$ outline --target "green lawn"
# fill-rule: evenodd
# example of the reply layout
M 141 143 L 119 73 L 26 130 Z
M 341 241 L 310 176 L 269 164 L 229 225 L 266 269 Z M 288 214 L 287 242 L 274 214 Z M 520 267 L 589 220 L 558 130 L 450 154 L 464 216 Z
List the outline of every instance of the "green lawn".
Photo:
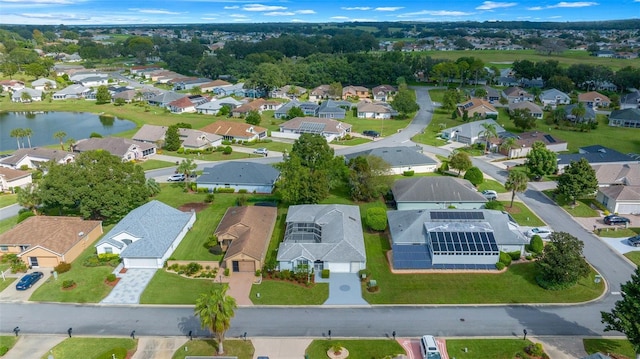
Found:
M 87 267 L 83 266 L 83 261 L 96 253 L 92 244 L 72 263 L 71 271 L 59 274 L 57 281 L 51 277 L 37 289 L 30 298 L 31 301 L 64 302 L 91 303 L 96 303 L 103 299 L 111 291 L 112 287 L 104 283 L 106 276 L 112 272 L 113 268 L 109 266 Z M 65 280 L 74 280 L 78 286 L 71 290 L 62 290 L 62 282 Z M 112 226 L 104 226 L 104 234 L 108 233 Z
M 632 346 L 630 342 L 626 339 L 613 339 L 595 338 L 593 339 L 583 339 L 583 342 L 585 350 L 588 354 L 592 354 L 598 352 L 600 352 L 605 354 L 609 353 L 614 354 L 623 355 L 629 358 L 634 358 L 635 354 Z
M 489 179 L 485 179 L 484 182 L 479 185 L 478 186 L 478 191 L 489 190 L 493 190 L 497 192 L 498 193 L 506 193 L 507 191 L 502 184 L 497 181 Z
M 535 280 L 536 270 L 534 263 L 512 264 L 505 273 L 447 273 L 411 274 L 391 274 L 385 252 L 391 249 L 386 235 L 365 233 L 367 268 L 372 273 L 371 278 L 377 280 L 381 291 L 377 293 L 370 293 L 363 289 L 363 296 L 370 304 L 470 304 L 479 303 L 492 304 L 505 303 L 509 304 L 524 303 L 571 303 L 587 301 L 597 297 L 604 291 L 604 283 L 594 284 L 595 271 L 570 289 L 558 291 L 548 291 L 538 286 Z
M 8 336 L 0 336 L 0 347 L 5 347 L 10 350 L 15 344 L 18 338 L 16 336 L 10 335 L 6 335 Z
M 514 207 L 510 207 L 510 201 L 499 201 L 504 205 L 505 209 L 513 218 L 519 225 L 524 226 L 545 226 L 546 224 L 536 215 L 523 203 L 514 201 L 513 206 Z
M 206 340 L 194 340 L 188 342 L 177 350 L 172 357 L 172 359 L 183 359 L 187 356 L 212 356 L 217 354 L 217 342 L 211 338 Z M 235 356 L 239 359 L 252 359 L 255 350 L 251 341 L 235 340 L 225 340 L 223 346 L 226 356 Z
M 11 278 L 7 277 L 5 280 L 1 280 L 0 283 L 0 292 L 12 284 L 16 279 L 17 278 Z
M 396 340 L 356 340 L 346 339 L 344 340 L 314 340 L 307 348 L 305 353 L 310 359 L 323 358 L 327 358 L 327 351 L 336 345 L 346 348 L 349 352 L 348 358 L 359 359 L 384 358 L 389 358 L 394 357 L 400 354 L 407 354 L 404 349 Z
M 595 199 L 591 198 L 582 198 L 577 200 L 574 206 L 571 201 L 564 198 L 564 196 L 560 196 L 555 194 L 554 190 L 545 190 L 543 192 L 571 215 L 575 217 L 599 217 L 599 212 L 590 207 Z
M 0 234 L 1 234 L 9 230 L 14 227 L 17 223 L 17 216 L 16 216 L 1 220 L 0 221 Z
M 192 279 L 183 277 L 173 273 L 167 273 L 164 269 L 160 269 L 156 273 L 142 294 L 140 300 L 140 304 L 194 304 L 198 296 L 211 290 L 216 285 L 221 285 L 214 283 L 213 279 Z M 168 290 L 168 288 L 179 288 L 179 290 Z
M 634 236 L 640 232 L 640 227 L 625 228 L 621 228 L 616 226 L 605 226 L 600 228 L 597 232 L 598 236 L 602 237 L 617 238 L 626 238 Z
M 469 359 L 508 359 L 515 358 L 517 353 L 524 353 L 524 349 L 533 343 L 529 340 L 515 339 L 446 339 L 447 352 L 450 358 Z
M 640 266 L 640 251 L 631 251 L 633 252 L 628 252 L 624 254 L 625 256 L 638 266 Z
M 0 208 L 6 207 L 13 204 L 17 203 L 17 194 L 8 194 L 0 193 Z
M 250 300 L 256 305 L 321 305 L 328 299 L 329 293 L 329 287 L 328 283 L 316 283 L 313 287 L 308 288 L 301 285 L 283 281 L 263 279 L 261 284 L 254 284 L 251 289 Z M 258 299 L 258 292 L 260 296 Z
M 366 143 L 371 142 L 371 140 L 366 138 L 358 137 L 354 137 L 348 140 L 334 140 L 331 144 L 346 146 L 353 146 L 360 145 Z
M 158 160 L 150 159 L 143 162 L 138 163 L 143 169 L 145 171 L 175 166 L 175 163 L 171 162 Z
M 92 359 L 102 356 L 111 358 L 110 354 L 115 353 L 117 359 L 125 359 L 127 351 L 134 351 L 137 346 L 137 340 L 126 338 L 83 338 L 76 337 L 72 338 L 68 338 L 53 348 L 51 353 L 57 359 L 75 359 L 79 358 Z M 47 359 L 50 353 L 46 353 L 41 359 Z M 124 351 L 125 356 L 120 354 Z

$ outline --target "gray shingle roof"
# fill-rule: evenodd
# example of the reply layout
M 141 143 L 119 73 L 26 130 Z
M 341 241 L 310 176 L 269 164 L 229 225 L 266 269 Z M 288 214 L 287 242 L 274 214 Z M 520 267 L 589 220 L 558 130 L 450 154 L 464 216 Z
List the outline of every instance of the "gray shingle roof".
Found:
M 221 163 L 213 167 L 204 168 L 203 174 L 196 179 L 197 185 L 212 184 L 254 185 L 267 185 L 272 186 L 281 173 L 271 165 L 248 162 L 233 161 L 231 162 Z
M 619 152 L 613 149 L 607 148 L 600 145 L 595 145 L 591 146 L 583 147 L 579 148 L 580 153 L 576 154 L 558 154 L 558 165 L 567 165 L 572 161 L 578 161 L 582 158 L 584 158 L 591 164 L 620 162 L 637 163 L 638 161 L 627 155 Z
M 546 100 L 555 101 L 556 99 L 565 100 L 570 100 L 570 96 L 565 93 L 561 91 L 554 88 L 543 91 L 539 96 L 540 100 Z
M 302 205 L 290 206 L 286 220 L 287 224 L 292 223 L 314 223 L 321 227 L 321 239 L 319 243 L 295 243 L 292 238 L 285 238 L 279 247 L 277 261 L 290 261 L 303 257 L 311 261 L 320 260 L 330 262 L 361 262 L 366 260 L 366 256 L 359 206 L 332 204 L 334 205 Z
M 132 211 L 113 227 L 95 246 L 105 243 L 112 244 L 119 241 L 112 239 L 122 233 L 126 233 L 138 239 L 127 246 L 121 253 L 121 258 L 161 258 L 169 249 L 174 241 L 195 214 L 191 213 L 182 212 L 159 201 L 153 200 L 137 208 Z
M 381 147 L 354 153 L 344 156 L 348 160 L 360 156 L 375 156 L 379 157 L 389 164 L 392 167 L 404 167 L 409 166 L 430 165 L 437 164 L 437 161 L 419 152 L 417 147 L 397 146 L 399 147 Z
M 470 122 L 444 130 L 443 132 L 453 133 L 455 130 L 459 136 L 470 138 L 474 138 L 478 137 L 481 132 L 485 130 L 482 125 L 486 123 L 494 125 L 498 134 L 505 132 L 507 131 L 501 126 L 493 119 L 485 119 L 487 120 L 474 121 Z
M 636 108 L 630 108 L 628 109 L 616 110 L 610 113 L 609 119 L 630 120 L 636 121 L 640 121 L 640 109 Z
M 440 176 L 438 177 L 421 177 L 398 180 L 394 184 L 392 190 L 396 202 L 488 202 L 485 197 L 475 190 L 474 186 L 467 180 L 446 176 Z

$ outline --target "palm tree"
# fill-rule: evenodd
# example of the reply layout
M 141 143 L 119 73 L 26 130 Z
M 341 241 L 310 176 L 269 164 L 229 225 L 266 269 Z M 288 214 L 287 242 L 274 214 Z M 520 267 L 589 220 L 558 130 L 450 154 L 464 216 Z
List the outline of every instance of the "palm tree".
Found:
M 586 113 L 586 109 L 584 105 L 584 103 L 580 102 L 571 110 L 571 114 L 575 117 L 576 122 L 582 122 L 583 119 Z
M 31 147 L 30 137 L 33 135 L 33 130 L 30 128 L 25 128 L 23 131 L 23 135 L 27 138 L 29 146 L 30 149 Z
M 19 150 L 21 148 L 20 144 L 20 140 L 24 132 L 25 131 L 21 128 L 14 128 L 16 129 L 12 129 L 10 133 L 10 137 L 15 137 L 17 142 L 17 146 Z
M 484 128 L 479 134 L 480 137 L 484 137 L 486 145 L 485 146 L 485 152 L 488 152 L 491 138 L 497 137 L 497 132 L 496 125 L 492 123 L 483 123 L 482 126 Z
M 17 199 L 18 203 L 23 207 L 29 209 L 36 215 L 38 214 L 37 210 L 41 203 L 41 200 L 37 188 L 36 184 L 32 183 L 28 183 L 23 189 L 18 192 Z
M 188 188 L 188 184 L 191 173 L 197 168 L 197 164 L 191 159 L 185 159 L 180 162 L 180 163 L 177 169 L 178 172 L 184 174 L 185 176 L 185 188 Z
M 53 134 L 53 137 L 59 140 L 60 142 L 61 148 L 64 152 L 64 139 L 67 135 L 66 132 L 62 131 L 58 131 Z
M 516 192 L 524 192 L 527 187 L 528 178 L 526 174 L 522 171 L 513 170 L 509 172 L 509 175 L 505 184 L 505 189 L 512 191 L 512 195 L 510 207 L 512 208 Z
M 71 138 L 69 138 L 66 140 L 66 144 L 68 147 L 69 148 L 68 151 L 71 152 L 73 151 L 73 146 L 75 143 L 76 142 L 75 139 Z
M 32 98 L 32 97 L 28 92 L 24 91 L 21 95 L 21 101 L 24 102 L 31 102 Z
M 510 154 L 510 150 L 515 147 L 516 142 L 515 138 L 511 137 L 509 137 L 505 139 L 504 140 L 500 146 L 500 149 L 504 150 L 507 154 L 508 157 L 511 158 Z
M 230 328 L 231 320 L 234 316 L 234 311 L 237 307 L 236 300 L 232 297 L 225 294 L 229 286 L 225 285 L 216 286 L 211 292 L 201 294 L 196 301 L 195 308 L 195 315 L 199 317 L 202 328 L 207 328 L 215 335 L 218 342 L 218 355 L 224 354 L 223 345 L 225 332 Z

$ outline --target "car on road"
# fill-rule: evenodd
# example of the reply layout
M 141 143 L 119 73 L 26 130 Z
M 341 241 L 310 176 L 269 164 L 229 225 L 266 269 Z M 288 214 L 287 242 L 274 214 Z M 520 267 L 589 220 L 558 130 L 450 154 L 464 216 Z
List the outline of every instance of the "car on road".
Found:
M 37 281 L 41 279 L 44 275 L 42 272 L 34 272 L 27 274 L 21 278 L 19 282 L 16 285 L 16 290 L 26 290 L 32 287 Z
M 185 179 L 185 175 L 180 173 L 178 174 L 174 174 L 168 177 L 167 180 L 168 181 L 170 182 L 175 181 L 184 181 Z
M 635 247 L 640 247 L 640 234 L 635 236 L 634 236 L 627 239 L 628 244 Z
M 535 227 L 537 228 L 533 228 L 528 231 L 527 232 L 527 236 L 530 237 L 537 235 L 544 239 L 548 238 L 553 232 L 552 230 L 544 228 L 539 228 Z
M 604 223 L 608 225 L 622 224 L 626 224 L 631 222 L 628 218 L 616 215 L 609 215 L 605 217 L 604 218 Z
M 489 200 L 496 200 L 497 198 L 497 192 L 494 190 L 484 190 L 481 192 L 483 196 Z
M 267 156 L 268 154 L 268 149 L 266 148 L 258 148 L 253 151 L 254 154 L 264 155 L 262 156 Z
M 434 336 L 428 335 L 424 335 L 420 341 L 420 348 L 423 359 L 441 359 L 441 353 L 440 353 Z
M 380 136 L 380 133 L 378 131 L 370 130 L 366 130 L 361 133 L 364 134 L 362 135 L 371 137 L 376 138 Z

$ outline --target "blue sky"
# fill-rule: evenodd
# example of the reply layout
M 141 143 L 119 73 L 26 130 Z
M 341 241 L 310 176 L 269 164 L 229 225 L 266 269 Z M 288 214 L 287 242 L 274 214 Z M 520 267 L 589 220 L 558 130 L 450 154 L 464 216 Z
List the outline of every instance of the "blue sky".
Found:
M 386 0 L 353 1 L 349 0 L 273 0 L 263 1 L 241 0 L 44 0 L 0 0 L 0 24 L 92 25 L 111 24 L 241 23 L 272 22 L 339 22 L 362 21 L 482 21 L 501 20 L 552 21 L 557 22 L 607 20 L 640 18 L 640 0 L 553 1 L 549 0 L 478 1 L 460 0 L 455 1 L 411 0 L 402 1 Z

